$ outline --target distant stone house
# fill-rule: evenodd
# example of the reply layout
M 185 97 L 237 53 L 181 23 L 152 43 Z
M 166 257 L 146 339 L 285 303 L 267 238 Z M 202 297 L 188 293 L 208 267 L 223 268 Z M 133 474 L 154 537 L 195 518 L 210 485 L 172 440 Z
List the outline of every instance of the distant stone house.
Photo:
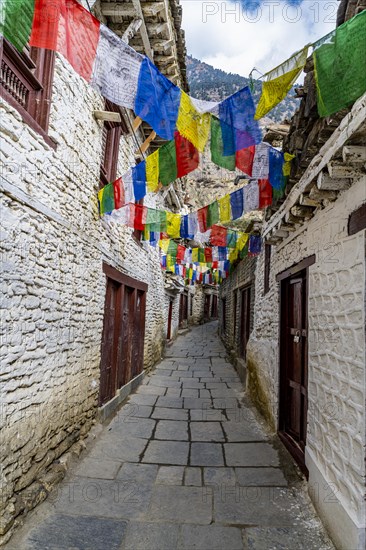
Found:
M 253 400 L 306 475 L 312 500 L 337 547 L 345 550 L 365 548 L 365 524 L 366 374 L 365 370 L 366 228 L 366 96 L 361 97 L 351 108 L 326 119 L 317 118 L 311 59 L 307 67 L 304 97 L 292 121 L 289 134 L 284 143 L 284 149 L 296 155 L 285 200 L 267 209 L 262 230 L 264 250 L 255 262 L 248 258 L 242 261 L 220 290 L 220 332 L 228 348 L 236 359 L 239 371 Z
M 114 225 L 99 219 L 97 193 L 101 186 L 122 174 L 140 158 L 151 129 L 142 124 L 133 131 L 134 114 L 107 102 L 82 79 L 61 56 L 50 51 L 31 49 L 20 54 L 4 40 L 1 53 L 2 69 L 0 114 L 1 120 L 1 249 L 2 271 L 1 324 L 1 459 L 0 542 L 6 541 L 27 511 L 45 498 L 52 485 L 63 475 L 66 451 L 80 452 L 82 438 L 89 432 L 98 414 L 103 419 L 121 402 L 162 355 L 167 337 L 169 308 L 172 302 L 172 337 L 177 333 L 179 310 L 179 292 L 172 295 L 165 288 L 158 250 L 140 245 L 138 234 L 123 225 Z M 98 17 L 121 35 L 126 31 L 132 46 L 151 56 L 162 70 L 179 85 L 186 87 L 184 36 L 180 28 L 180 9 L 176 0 L 159 4 L 159 9 L 134 2 L 126 2 L 109 16 L 107 3 L 94 5 Z M 147 206 L 180 209 L 179 185 L 167 198 L 150 194 L 144 199 Z M 120 114 L 121 122 L 104 122 L 93 117 L 94 111 L 114 111 Z M 149 146 L 155 148 L 161 144 L 156 137 Z

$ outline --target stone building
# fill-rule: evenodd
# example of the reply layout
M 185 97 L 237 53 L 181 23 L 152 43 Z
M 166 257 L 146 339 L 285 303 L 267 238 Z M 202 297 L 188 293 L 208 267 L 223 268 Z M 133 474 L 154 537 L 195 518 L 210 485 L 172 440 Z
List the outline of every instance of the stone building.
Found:
M 284 200 L 267 209 L 263 226 L 264 252 L 254 261 L 244 259 L 220 289 L 220 318 L 221 334 L 230 353 L 244 357 L 238 364 L 238 368 L 255 403 L 299 465 L 308 480 L 309 494 L 337 548 L 360 549 L 365 547 L 365 473 L 366 380 L 365 376 L 366 184 L 366 96 L 361 97 L 352 107 L 325 119 L 318 118 L 312 58 L 307 63 L 304 87 L 298 92 L 302 99 L 284 141 L 284 150 L 296 155 Z M 341 6 L 347 19 L 363 8 L 360 2 L 343 2 Z M 250 289 L 250 295 L 245 297 L 245 289 Z
M 172 294 L 165 286 L 158 249 L 142 247 L 137 234 L 127 227 L 99 220 L 97 194 L 101 185 L 121 175 L 142 156 L 161 144 L 150 128 L 136 120 L 133 113 L 110 104 L 87 84 L 59 54 L 33 49 L 21 55 L 5 40 L 2 49 L 1 115 L 1 255 L 3 272 L 1 307 L 1 350 L 2 354 L 1 385 L 1 541 L 6 541 L 27 512 L 46 497 L 52 485 L 64 475 L 68 455 L 82 450 L 82 442 L 98 416 L 103 419 L 121 402 L 162 355 L 167 337 L 169 310 L 171 306 L 172 338 L 177 334 L 180 290 Z M 94 5 L 95 14 L 134 47 L 150 56 L 162 72 L 186 89 L 184 35 L 180 28 L 181 9 L 177 0 L 144 4 L 134 0 L 130 2 L 99 2 Z M 163 196 L 147 195 L 144 205 L 179 210 L 182 205 L 179 183 Z M 121 122 L 105 122 L 92 115 L 96 111 L 115 111 Z

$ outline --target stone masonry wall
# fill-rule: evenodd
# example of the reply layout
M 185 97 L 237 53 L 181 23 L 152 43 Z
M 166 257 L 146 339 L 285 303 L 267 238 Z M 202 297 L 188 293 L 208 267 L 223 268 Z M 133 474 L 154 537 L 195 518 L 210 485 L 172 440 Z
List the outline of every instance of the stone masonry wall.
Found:
M 100 359 L 106 280 L 101 268 L 103 260 L 128 275 L 148 283 L 144 367 L 150 369 L 161 356 L 165 345 L 168 311 L 158 251 L 153 249 L 146 250 L 131 237 L 132 229 L 100 220 L 98 216 L 97 196 L 101 156 L 102 124 L 92 117 L 93 110 L 103 109 L 103 99 L 76 74 L 65 60 L 57 55 L 50 118 L 49 134 L 57 143 L 57 150 L 50 148 L 39 135 L 23 122 L 17 111 L 4 102 L 0 102 L 1 132 L 1 175 L 7 186 L 5 193 L 1 195 L 1 257 L 3 270 L 1 308 L 1 344 L 2 366 L 0 373 L 1 399 L 1 502 L 2 518 L 0 535 L 4 543 L 18 522 L 21 515 L 47 495 L 46 471 L 55 460 L 89 431 L 97 411 Z M 118 174 L 123 173 L 134 161 L 133 152 L 138 147 L 132 136 L 124 136 L 121 140 Z M 148 196 L 144 204 L 161 206 L 160 198 Z M 175 327 L 178 322 L 178 306 L 173 309 Z
M 263 287 L 264 253 L 258 259 L 256 277 L 255 306 L 255 325 L 248 344 L 249 384 L 256 382 L 258 387 L 253 384 L 256 401 L 271 422 L 273 427 L 277 427 L 279 375 L 279 285 L 275 279 L 276 275 L 312 254 L 316 255 L 316 263 L 309 267 L 308 312 L 308 392 L 309 406 L 308 411 L 307 452 L 328 484 L 328 488 L 341 503 L 345 511 L 356 525 L 364 523 L 365 471 L 365 319 L 365 230 L 348 237 L 347 228 L 349 214 L 366 201 L 366 178 L 362 177 L 349 190 L 342 192 L 337 200 L 315 215 L 291 241 L 277 251 L 272 247 L 270 282 L 270 291 L 264 296 Z

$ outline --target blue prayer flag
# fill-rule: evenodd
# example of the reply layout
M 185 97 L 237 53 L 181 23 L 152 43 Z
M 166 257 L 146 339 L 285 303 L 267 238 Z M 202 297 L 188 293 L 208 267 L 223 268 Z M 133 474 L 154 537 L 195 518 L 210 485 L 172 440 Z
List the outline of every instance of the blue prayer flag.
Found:
M 260 254 L 261 250 L 261 248 L 262 240 L 260 235 L 251 235 L 249 241 L 249 254 L 251 255 L 255 255 Z
M 242 216 L 244 207 L 244 197 L 243 188 L 240 189 L 230 194 L 230 202 L 231 206 L 232 218 L 234 220 L 239 218 Z
M 138 86 L 135 104 L 135 114 L 148 123 L 161 138 L 168 140 L 173 140 L 180 103 L 181 90 L 165 77 L 146 56 L 141 65 L 139 76 Z
M 236 151 L 243 149 L 261 142 L 262 135 L 258 121 L 254 120 L 255 108 L 252 96 L 249 87 L 247 86 L 226 99 L 219 104 L 219 115 L 222 133 L 223 149 L 223 155 L 226 156 L 234 155 Z
M 132 168 L 132 172 L 133 184 L 135 200 L 137 201 L 143 198 L 146 194 L 146 161 L 142 161 L 134 167 Z
M 226 261 L 227 257 L 227 248 L 225 247 L 220 247 L 219 245 L 218 250 L 219 261 Z
M 283 187 L 284 183 L 283 167 L 284 161 L 284 152 L 279 151 L 272 147 L 269 147 L 269 180 L 272 187 L 277 190 L 281 189 Z

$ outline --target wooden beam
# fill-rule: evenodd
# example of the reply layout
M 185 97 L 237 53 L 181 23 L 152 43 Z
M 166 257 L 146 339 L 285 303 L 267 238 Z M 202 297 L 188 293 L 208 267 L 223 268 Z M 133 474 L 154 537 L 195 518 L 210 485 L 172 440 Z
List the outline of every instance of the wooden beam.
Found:
M 148 25 L 148 30 L 150 35 L 155 36 L 164 33 L 166 38 L 168 38 L 169 37 L 168 32 L 169 28 L 167 23 L 166 22 L 163 22 L 159 23 L 152 23 Z
M 344 163 L 357 164 L 366 164 L 366 146 L 357 146 L 345 145 L 342 150 L 342 157 Z
M 296 206 L 296 205 L 291 208 L 291 212 L 295 217 L 308 219 L 312 217 L 313 213 L 313 208 L 312 208 L 308 206 Z
M 305 206 L 310 206 L 315 208 L 320 206 L 320 204 L 319 202 L 315 200 L 310 198 L 309 195 L 305 194 L 302 194 L 300 197 L 299 202 L 300 205 Z
M 317 186 L 319 190 L 332 191 L 340 191 L 349 188 L 351 184 L 351 180 L 346 178 L 340 178 L 332 177 L 325 172 L 320 172 L 317 178 Z
M 321 201 L 326 200 L 330 201 L 334 201 L 337 197 L 337 193 L 333 191 L 327 191 L 319 190 L 317 186 L 315 184 L 310 191 L 309 196 L 310 200 Z
M 129 42 L 135 35 L 139 29 L 142 23 L 142 19 L 136 18 L 131 21 L 131 22 L 122 36 L 122 40 L 126 42 L 128 44 Z
M 327 141 L 321 148 L 318 154 L 313 158 L 300 180 L 291 190 L 286 199 L 277 212 L 264 227 L 263 236 L 266 236 L 277 224 L 285 214 L 289 212 L 292 207 L 303 193 L 311 189 L 313 182 L 319 174 L 327 165 L 339 149 L 343 147 L 353 134 L 363 125 L 366 118 L 366 93 L 356 101 L 352 107 L 351 111 L 345 116 Z
M 135 15 L 136 11 L 134 7 L 126 2 L 122 3 L 116 2 L 101 2 L 101 10 L 104 16 L 111 17 L 132 17 Z M 141 4 L 141 5 L 144 16 L 149 17 L 155 16 L 165 8 L 164 2 L 145 2 Z
M 137 116 L 134 120 L 132 126 L 133 131 L 135 132 L 139 127 L 142 123 L 143 122 L 141 118 Z
M 338 161 L 331 161 L 327 164 L 329 175 L 333 178 L 356 178 L 362 175 L 362 166 L 357 165 L 357 166 L 348 165 Z
M 143 13 L 141 6 L 140 0 L 132 0 L 133 5 L 136 11 L 137 16 L 142 20 L 142 23 L 140 28 L 140 32 L 146 54 L 152 61 L 153 59 L 153 51 L 151 47 L 147 30 Z
M 113 122 L 121 122 L 122 120 L 120 113 L 107 111 L 93 110 L 93 115 L 96 120 L 108 121 Z
M 154 140 L 156 136 L 156 132 L 154 131 L 152 131 L 148 137 L 146 139 L 139 149 L 135 152 L 135 156 L 137 156 L 142 153 L 145 153 L 149 146 L 152 140 L 153 141 Z

